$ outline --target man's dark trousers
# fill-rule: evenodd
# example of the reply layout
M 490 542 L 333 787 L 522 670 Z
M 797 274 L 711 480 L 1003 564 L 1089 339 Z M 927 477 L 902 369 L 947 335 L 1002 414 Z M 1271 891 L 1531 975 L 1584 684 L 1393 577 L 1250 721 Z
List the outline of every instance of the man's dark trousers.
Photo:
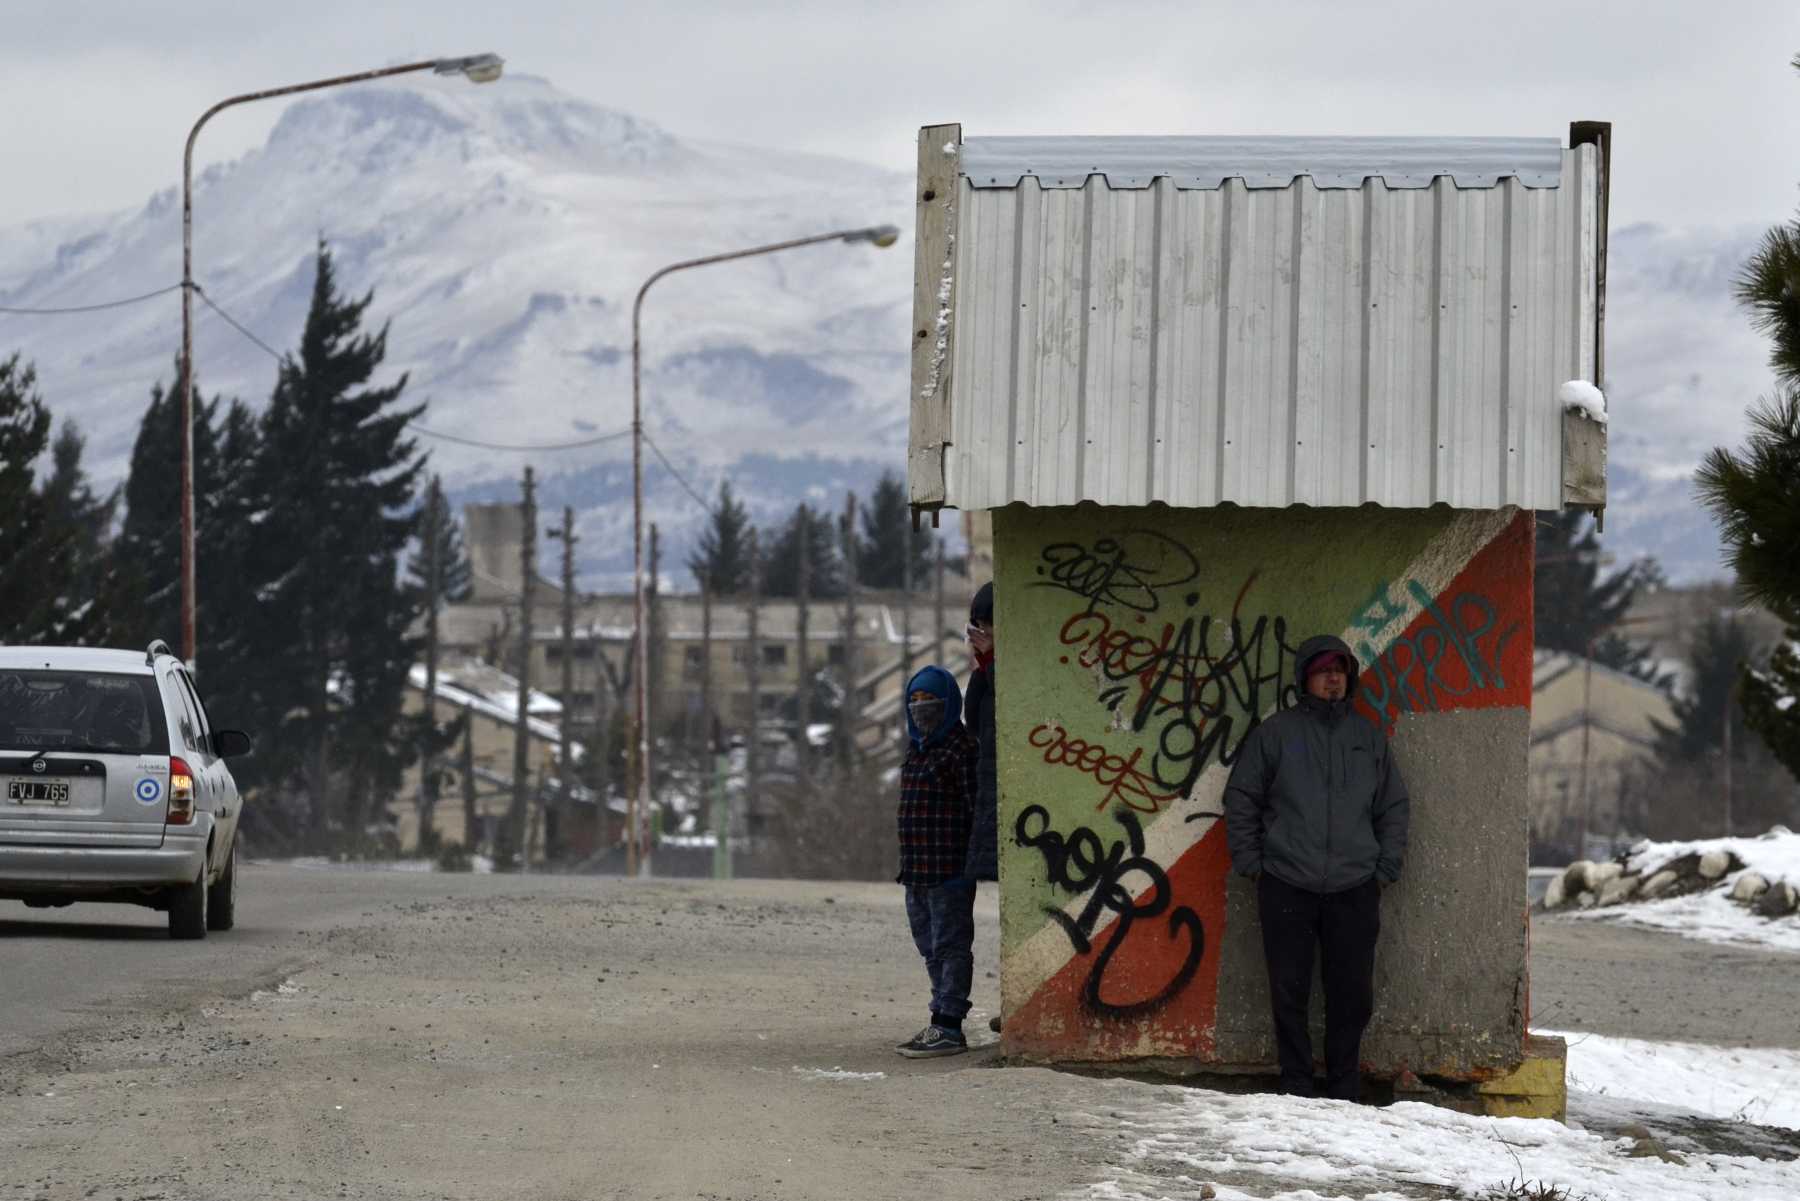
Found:
M 1322 894 L 1295 887 L 1264 872 L 1258 879 L 1259 910 L 1283 1090 L 1300 1095 L 1314 1095 L 1312 1046 L 1307 1024 L 1315 949 L 1322 954 L 1321 973 L 1325 997 L 1326 1026 L 1325 1055 L 1328 1096 L 1353 1101 L 1360 1099 L 1360 1042 L 1373 1010 L 1373 967 L 1380 922 L 1380 888 L 1374 878 L 1342 892 Z

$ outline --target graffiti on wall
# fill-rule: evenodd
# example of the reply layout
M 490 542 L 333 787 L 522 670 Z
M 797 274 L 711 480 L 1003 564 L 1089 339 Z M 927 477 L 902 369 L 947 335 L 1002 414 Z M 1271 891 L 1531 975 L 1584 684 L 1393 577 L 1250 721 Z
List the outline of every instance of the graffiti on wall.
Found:
M 1115 915 L 1104 945 L 1093 959 L 1080 992 L 1082 1006 L 1095 1015 L 1126 1019 L 1160 1009 L 1187 987 L 1200 965 L 1206 944 L 1204 926 L 1192 907 L 1175 904 L 1174 890 L 1163 867 L 1146 854 L 1142 827 L 1135 812 L 1128 808 L 1113 813 L 1124 832 L 1108 846 L 1091 827 L 1076 827 L 1066 836 L 1053 828 L 1049 811 L 1039 804 L 1022 809 L 1013 829 L 1019 844 L 1040 853 L 1050 883 L 1061 892 L 1089 899 L 1074 916 L 1055 906 L 1043 906 L 1043 912 L 1062 927 L 1078 957 L 1091 954 L 1094 928 L 1105 913 Z M 1186 948 L 1167 982 L 1147 996 L 1127 1000 L 1109 994 L 1106 977 L 1115 955 L 1130 937 L 1135 923 L 1166 915 L 1166 939 Z M 1132 876 L 1139 877 L 1142 886 L 1134 889 Z
M 1529 704 L 1530 516 L 1425 513 L 1173 516 L 1160 530 L 1106 528 L 1103 513 L 1019 517 L 1014 600 L 1008 599 L 1007 649 L 1032 720 L 1001 731 L 1014 784 L 1003 782 L 1010 878 L 1003 886 L 1003 976 L 1008 982 L 1008 1043 L 1018 1049 L 1077 1059 L 1210 1054 L 1221 1026 L 1220 949 L 1237 936 L 1226 925 L 1229 862 L 1219 804 L 1224 777 L 1258 724 L 1300 700 L 1294 679 L 1298 645 L 1316 632 L 1342 635 L 1360 659 L 1358 708 L 1389 731 L 1404 713 Z

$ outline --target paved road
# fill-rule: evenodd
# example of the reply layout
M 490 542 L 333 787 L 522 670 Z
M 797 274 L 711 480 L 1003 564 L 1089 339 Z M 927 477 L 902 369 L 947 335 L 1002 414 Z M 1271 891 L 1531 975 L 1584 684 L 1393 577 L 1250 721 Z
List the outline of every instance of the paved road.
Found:
M 1745 947 L 1728 947 L 1602 921 L 1542 915 L 1534 920 L 1531 936 L 1531 1022 L 1538 1028 L 1582 1031 L 1652 1040 L 1685 1041 L 1727 1046 L 1800 1047 L 1800 1022 L 1794 1014 L 1794 997 L 1800 994 L 1800 956 Z

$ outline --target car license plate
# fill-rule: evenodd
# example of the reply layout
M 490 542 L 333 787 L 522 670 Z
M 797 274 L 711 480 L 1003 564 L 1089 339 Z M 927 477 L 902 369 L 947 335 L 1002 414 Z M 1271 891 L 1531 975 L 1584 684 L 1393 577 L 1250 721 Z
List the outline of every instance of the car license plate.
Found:
M 70 798 L 69 784 L 65 781 L 22 779 L 8 779 L 7 784 L 7 802 L 18 804 L 39 804 L 57 806 L 68 805 Z

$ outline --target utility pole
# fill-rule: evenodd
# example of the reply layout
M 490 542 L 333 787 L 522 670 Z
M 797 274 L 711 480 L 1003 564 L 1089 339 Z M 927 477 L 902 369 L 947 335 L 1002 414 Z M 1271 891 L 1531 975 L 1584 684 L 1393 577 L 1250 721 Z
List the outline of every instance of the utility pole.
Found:
M 848 492 L 846 499 L 843 533 L 846 587 L 844 637 L 844 657 L 846 680 L 840 736 L 837 740 L 840 758 L 847 765 L 853 756 L 853 744 L 857 730 L 858 699 L 856 654 L 857 632 L 856 603 L 859 571 L 855 532 L 856 500 L 855 492 Z
M 657 524 L 651 523 L 649 530 L 649 575 L 646 581 L 646 673 L 642 687 L 643 707 L 642 745 L 647 752 L 654 748 L 654 721 L 661 708 L 661 672 L 665 647 L 661 626 L 662 613 L 659 588 L 660 572 L 660 538 Z M 654 769 L 652 757 L 647 753 L 641 761 L 643 806 L 639 833 L 642 843 L 639 859 L 639 874 L 647 876 L 652 872 L 651 855 L 654 845 L 654 827 L 660 822 L 660 811 L 657 806 Z
M 564 506 L 562 525 L 549 531 L 548 537 L 562 542 L 562 626 L 561 647 L 562 669 L 561 692 L 562 713 L 559 728 L 558 781 L 556 809 L 545 829 L 546 858 L 551 857 L 553 843 L 560 844 L 568 817 L 573 771 L 571 748 L 571 732 L 575 694 L 574 674 L 575 614 L 574 548 L 579 539 L 574 532 L 572 506 Z
M 936 549 L 934 572 L 934 608 L 933 613 L 934 629 L 932 649 L 932 659 L 939 662 L 944 656 L 941 650 L 947 633 L 946 618 L 945 574 L 946 570 L 945 553 L 941 537 L 935 539 Z
M 746 769 L 746 810 L 758 803 L 759 773 L 760 660 L 759 615 L 762 585 L 762 564 L 757 531 L 753 528 L 749 533 L 750 569 L 750 593 L 746 610 L 747 621 L 749 718 L 747 724 Z
M 913 626 L 911 607 L 914 591 L 914 564 L 909 541 L 902 571 L 902 643 L 900 651 L 900 677 L 899 684 L 901 701 L 897 734 L 903 750 L 907 739 L 906 718 L 906 688 L 913 674 L 913 650 L 912 646 Z
M 439 613 L 441 605 L 442 577 L 441 549 L 444 499 L 438 479 L 434 475 L 428 493 L 424 536 L 426 565 L 427 615 L 425 657 L 426 676 L 424 699 L 425 726 L 421 754 L 418 845 L 423 852 L 435 842 L 435 811 L 439 796 L 436 740 L 438 729 L 436 718 L 436 693 L 439 645 Z
M 464 826 L 463 849 L 472 856 L 480 846 L 479 827 L 478 798 L 474 770 L 473 739 L 473 704 L 465 704 L 463 708 L 463 734 L 460 763 L 462 782 L 462 796 L 464 812 Z
M 798 554 L 798 568 L 796 586 L 797 677 L 796 692 L 796 712 L 798 728 L 797 757 L 801 770 L 802 788 L 810 784 L 810 744 L 811 706 L 808 634 L 810 587 L 810 550 L 814 518 L 809 506 L 802 504 L 797 512 Z
M 513 767 L 513 796 L 507 819 L 505 858 L 517 857 L 516 867 L 525 871 L 530 849 L 524 845 L 530 787 L 529 770 L 529 703 L 531 676 L 537 516 L 534 475 L 531 466 L 524 470 L 521 533 L 521 614 L 518 689 Z

